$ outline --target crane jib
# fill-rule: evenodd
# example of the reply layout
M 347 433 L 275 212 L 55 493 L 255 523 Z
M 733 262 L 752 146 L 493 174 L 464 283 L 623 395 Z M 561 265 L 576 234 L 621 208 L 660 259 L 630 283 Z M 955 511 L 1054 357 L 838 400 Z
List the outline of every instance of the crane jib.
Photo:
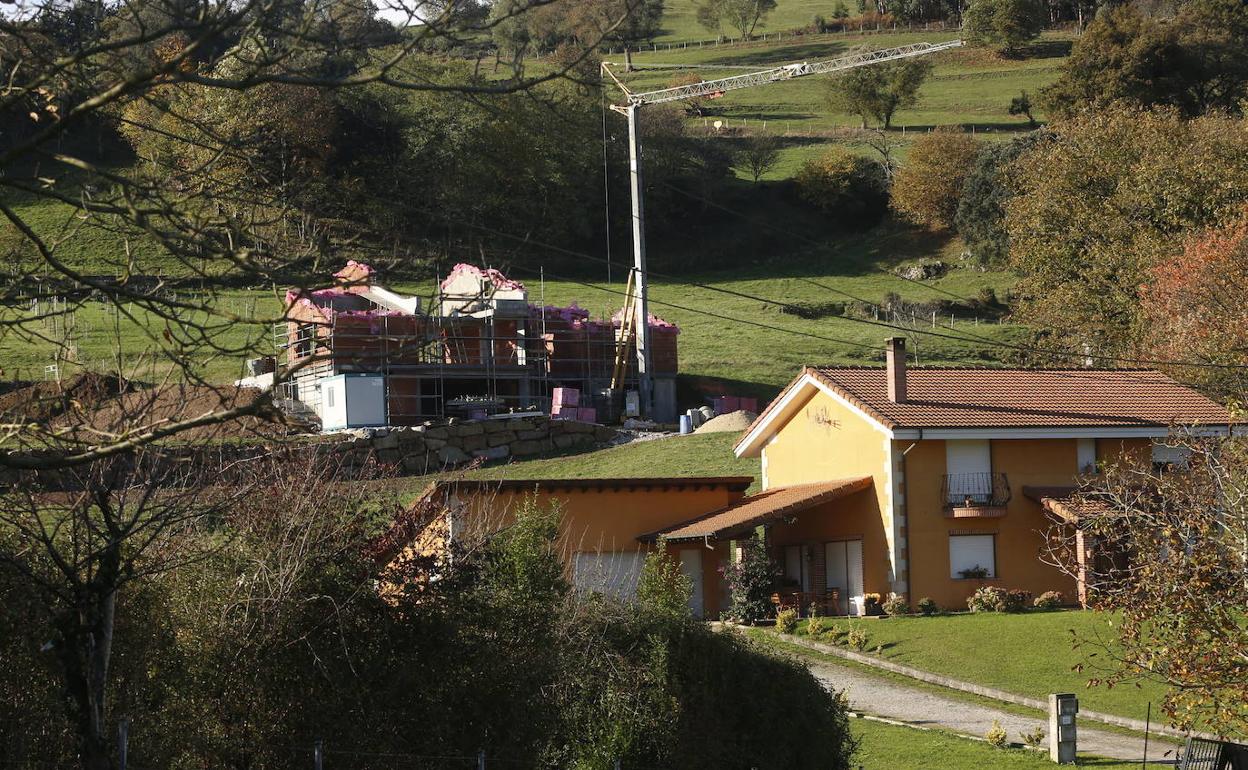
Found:
M 941 43 L 917 43 L 899 47 L 855 54 L 821 62 L 811 63 L 804 62 L 784 65 L 756 72 L 642 93 L 629 93 L 627 97 L 628 103 L 637 105 L 662 103 L 700 97 L 717 97 L 727 91 L 810 75 L 832 73 L 870 64 L 929 54 L 962 46 L 961 39 Z

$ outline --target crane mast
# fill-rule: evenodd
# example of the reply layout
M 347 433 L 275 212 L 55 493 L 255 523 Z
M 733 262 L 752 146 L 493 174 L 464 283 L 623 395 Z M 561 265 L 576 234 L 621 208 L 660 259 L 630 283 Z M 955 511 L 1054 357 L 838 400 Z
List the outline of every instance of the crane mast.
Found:
M 632 227 L 634 258 L 633 279 L 639 399 L 642 416 L 654 417 L 653 389 L 648 312 L 648 285 L 647 281 L 641 151 L 639 136 L 638 113 L 643 105 L 665 103 L 699 97 L 718 97 L 729 91 L 791 80 L 795 78 L 837 72 L 874 64 L 931 54 L 961 46 L 961 39 L 938 43 L 918 43 L 887 49 L 859 53 L 813 63 L 803 62 L 783 65 L 750 73 L 640 93 L 629 90 L 613 72 L 610 63 L 604 62 L 602 67 L 626 96 L 626 104 L 611 105 L 611 109 L 627 117 L 629 144 L 630 187 L 632 202 Z M 675 415 L 657 415 L 668 419 Z

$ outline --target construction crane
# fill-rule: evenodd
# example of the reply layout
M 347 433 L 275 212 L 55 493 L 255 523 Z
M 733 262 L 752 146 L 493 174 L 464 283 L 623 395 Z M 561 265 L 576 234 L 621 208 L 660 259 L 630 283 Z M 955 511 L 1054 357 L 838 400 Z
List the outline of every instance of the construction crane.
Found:
M 625 94 L 625 105 L 611 105 L 611 109 L 627 118 L 628 132 L 634 266 L 630 274 L 635 316 L 632 335 L 636 341 L 639 398 L 642 415 L 650 418 L 653 413 L 653 385 L 651 371 L 644 219 L 638 114 L 642 106 L 704 97 L 717 98 L 728 91 L 786 81 L 801 77 L 838 72 L 864 66 L 936 53 L 962 46 L 961 39 L 938 43 L 917 43 L 899 47 L 859 53 L 813 63 L 803 62 L 783 65 L 750 73 L 640 93 L 629 90 L 612 70 L 612 63 L 604 62 L 601 68 Z

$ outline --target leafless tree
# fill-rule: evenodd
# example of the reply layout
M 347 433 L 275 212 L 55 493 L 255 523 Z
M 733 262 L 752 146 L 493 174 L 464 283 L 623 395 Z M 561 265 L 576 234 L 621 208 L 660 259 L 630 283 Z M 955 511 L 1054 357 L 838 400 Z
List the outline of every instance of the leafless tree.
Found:
M 1088 606 L 1118 615 L 1115 630 L 1108 639 L 1080 639 L 1078 643 L 1095 648 L 1098 665 L 1088 672 L 1092 682 L 1111 686 L 1145 678 L 1168 686 L 1164 709 L 1174 724 L 1209 726 L 1228 735 L 1248 729 L 1248 680 L 1243 673 L 1248 661 L 1248 633 L 1242 620 L 1248 604 L 1248 444 L 1243 437 L 1218 438 L 1176 434 L 1169 443 L 1174 462 L 1125 461 L 1088 478 L 1064 517 L 1056 517 L 1048 535 L 1047 559 L 1084 583 Z

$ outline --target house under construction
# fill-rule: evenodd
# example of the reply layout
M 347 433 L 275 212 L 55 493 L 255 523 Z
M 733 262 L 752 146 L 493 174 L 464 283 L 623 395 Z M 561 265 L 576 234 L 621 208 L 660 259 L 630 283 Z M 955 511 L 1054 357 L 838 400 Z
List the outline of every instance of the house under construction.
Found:
M 635 341 L 617 318 L 594 320 L 574 303 L 567 307 L 531 305 L 525 286 L 498 271 L 460 263 L 441 283 L 431 306 L 423 309 L 420 297 L 404 297 L 378 285 L 373 268 L 353 261 L 334 275 L 335 284 L 327 289 L 288 291 L 286 320 L 278 334 L 281 362 L 293 371 L 287 396 L 307 404 L 320 416 L 323 429 L 387 425 L 411 425 L 449 416 L 480 417 L 515 411 L 549 411 L 551 388 L 570 386 L 595 399 L 606 419 L 621 412 L 624 392 L 637 389 Z M 649 319 L 654 388 L 654 417 L 661 421 L 674 421 L 678 328 L 653 316 Z

